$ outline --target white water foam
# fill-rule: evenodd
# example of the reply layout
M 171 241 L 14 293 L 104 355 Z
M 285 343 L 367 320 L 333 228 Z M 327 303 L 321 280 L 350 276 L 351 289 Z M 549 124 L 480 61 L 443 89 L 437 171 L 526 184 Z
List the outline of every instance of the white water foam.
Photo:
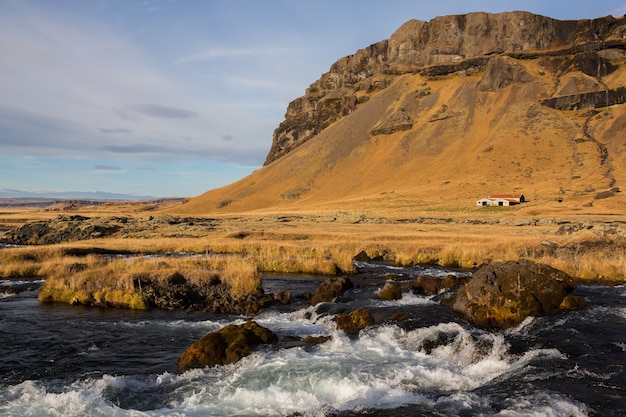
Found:
M 222 416 L 245 415 L 282 416 L 298 412 L 313 416 L 327 412 L 367 408 L 394 408 L 411 402 L 432 406 L 444 400 L 453 408 L 464 409 L 473 404 L 488 401 L 464 394 L 508 372 L 513 372 L 535 357 L 561 357 L 557 351 L 535 350 L 520 356 L 509 354 L 502 335 L 468 330 L 455 323 L 444 323 L 439 325 L 408 331 L 395 326 L 385 326 L 364 330 L 358 339 L 353 339 L 338 331 L 331 331 L 332 338 L 329 342 L 312 348 L 298 348 L 259 351 L 233 365 L 192 370 L 179 375 L 167 374 L 149 377 L 122 377 L 104 376 L 98 379 L 84 379 L 68 386 L 48 386 L 28 381 L 9 388 L 0 394 L 0 414 L 8 416 Z M 120 408 L 111 392 L 156 390 L 162 393 L 162 403 L 157 410 L 142 411 Z M 259 316 L 273 328 L 280 327 L 300 334 L 327 332 L 326 328 L 306 323 L 292 314 Z

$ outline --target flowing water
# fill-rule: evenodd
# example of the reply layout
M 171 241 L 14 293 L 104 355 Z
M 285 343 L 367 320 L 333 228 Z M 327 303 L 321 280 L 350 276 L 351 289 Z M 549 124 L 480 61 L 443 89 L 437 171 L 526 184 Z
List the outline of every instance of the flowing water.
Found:
M 462 318 L 439 305 L 436 298 L 405 293 L 400 301 L 379 301 L 372 297 L 389 272 L 407 280 L 425 271 L 418 268 L 388 270 L 392 267 L 359 265 L 367 271 L 352 278 L 355 286 L 339 304 L 327 303 L 314 307 L 298 305 L 265 311 L 254 319 L 286 340 L 293 336 L 322 335 L 333 336 L 329 342 L 314 346 L 282 344 L 265 347 L 235 364 L 178 372 L 175 361 L 185 348 L 206 333 L 230 323 L 242 323 L 247 317 L 163 311 L 134 311 L 39 304 L 36 298 L 37 281 L 0 281 L 0 416 L 454 416 L 587 416 L 624 416 L 626 408 L 626 286 L 613 287 L 581 286 L 575 291 L 589 302 L 587 309 L 546 317 L 529 319 L 516 328 L 504 331 L 490 331 L 473 327 Z M 360 306 L 370 309 L 378 323 L 352 338 L 335 329 L 334 315 Z M 289 288 L 295 294 L 316 289 L 321 277 L 272 276 L 264 278 L 266 289 Z M 404 321 L 390 320 L 392 313 L 404 313 Z M 445 275 L 447 271 L 434 270 L 428 272 Z

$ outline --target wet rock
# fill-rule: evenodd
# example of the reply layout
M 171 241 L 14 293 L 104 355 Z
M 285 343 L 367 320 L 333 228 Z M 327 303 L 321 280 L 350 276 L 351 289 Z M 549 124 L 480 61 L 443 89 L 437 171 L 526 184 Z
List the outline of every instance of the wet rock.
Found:
M 195 284 L 189 281 L 180 273 L 174 272 L 171 276 L 161 282 L 155 280 L 137 279 L 135 286 L 145 297 L 149 306 L 162 309 L 173 310 L 201 311 L 213 313 L 251 315 L 258 314 L 262 309 L 272 305 L 282 305 L 291 303 L 291 292 L 279 290 L 275 293 L 265 293 L 261 290 L 247 294 L 243 296 L 235 297 L 231 294 L 231 287 L 221 282 L 218 276 L 208 277 L 206 281 Z
M 441 278 L 426 276 L 418 276 L 415 281 L 409 283 L 407 287 L 416 294 L 421 295 L 427 295 L 427 296 L 439 294 L 442 290 L 454 288 L 467 280 L 467 277 L 460 277 L 453 275 L 448 275 L 442 279 Z
M 389 301 L 394 300 L 398 300 L 402 298 L 402 288 L 400 284 L 396 282 L 387 282 L 383 287 L 378 295 L 377 299 Z
M 313 336 L 309 335 L 304 338 L 304 343 L 311 344 L 320 344 L 324 343 L 328 341 L 333 337 L 329 336 Z
M 402 312 L 396 312 L 391 316 L 391 320 L 396 321 L 404 321 L 408 319 L 408 315 L 406 313 Z
M 347 314 L 344 314 L 337 316 L 336 323 L 338 330 L 343 330 L 346 334 L 355 335 L 359 333 L 362 329 L 375 323 L 375 321 L 370 311 L 362 308 L 360 308 Z
M 532 262 L 527 260 L 496 263 L 481 268 L 451 296 L 442 300 L 441 303 L 450 307 L 456 311 L 463 313 L 467 318 L 478 325 L 503 328 L 511 327 L 521 323 L 527 316 L 538 316 L 552 314 L 558 312 L 565 297 L 574 289 L 575 285 L 571 277 L 565 273 L 549 266 Z
M 573 295 L 567 295 L 563 300 L 559 306 L 560 309 L 565 310 L 575 310 L 579 309 L 584 308 L 587 304 L 585 299 L 579 296 Z
M 331 302 L 349 289 L 354 288 L 354 285 L 348 277 L 343 276 L 341 277 L 333 277 L 328 279 L 321 284 L 311 298 L 310 305 L 315 305 L 321 302 Z
M 177 359 L 177 365 L 183 370 L 188 369 L 209 366 L 221 365 L 233 363 L 252 353 L 255 347 L 262 344 L 273 344 L 278 342 L 278 338 L 276 334 L 253 321 L 249 321 L 240 325 L 229 325 L 217 331 L 206 334 L 197 342 L 188 347 L 186 351 Z
M 438 294 L 441 288 L 441 279 L 435 277 L 423 276 L 418 276 L 416 280 L 409 284 L 410 289 L 416 294 L 423 295 L 431 295 Z

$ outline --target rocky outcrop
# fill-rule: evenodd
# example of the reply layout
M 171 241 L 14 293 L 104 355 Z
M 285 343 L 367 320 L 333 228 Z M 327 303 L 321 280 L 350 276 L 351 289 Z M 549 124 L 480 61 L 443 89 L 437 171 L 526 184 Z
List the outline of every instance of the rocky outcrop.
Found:
M 442 300 L 442 304 L 446 305 L 463 314 L 470 320 L 478 325 L 483 326 L 505 328 L 514 326 L 520 323 L 529 316 L 538 316 L 554 314 L 560 310 L 562 305 L 575 286 L 571 277 L 565 273 L 549 266 L 525 260 L 496 263 L 480 268 L 469 281 L 464 284 L 450 297 Z M 581 304 L 568 299 L 563 306 L 568 309 Z
M 278 336 L 270 330 L 259 325 L 252 320 L 240 325 L 229 325 L 217 331 L 206 334 L 197 342 L 188 347 L 184 353 L 180 355 L 177 361 L 177 365 L 183 370 L 208 366 L 223 365 L 236 362 L 252 353 L 256 346 L 264 344 L 273 344 L 278 342 Z
M 52 244 L 111 237 L 136 237 L 140 238 L 159 237 L 196 237 L 214 229 L 222 221 L 217 219 L 178 217 L 166 215 L 137 218 L 117 216 L 109 217 L 89 217 L 78 215 L 60 215 L 53 219 L 45 220 L 31 221 L 5 233 L 0 238 L 0 242 L 6 244 L 31 245 Z
M 334 300 L 347 290 L 352 288 L 355 286 L 348 277 L 343 276 L 339 277 L 332 277 L 322 282 L 313 295 L 310 301 L 311 305 L 315 305 L 322 302 L 330 302 Z
M 77 215 L 62 215 L 51 221 L 36 221 L 27 223 L 16 229 L 8 232 L 2 236 L 2 241 L 11 244 L 51 244 L 74 241 L 110 237 L 120 230 L 121 225 L 114 222 L 107 222 L 93 221 L 88 217 Z
M 567 95 L 555 97 L 542 101 L 542 104 L 555 109 L 562 110 L 573 110 L 589 108 L 597 108 L 606 107 L 626 102 L 626 88 L 622 87 L 617 89 L 576 94 Z
M 198 284 L 190 282 L 180 273 L 174 273 L 167 279 L 163 281 L 145 281 L 137 282 L 136 286 L 141 288 L 142 293 L 149 307 L 171 310 L 201 311 L 215 313 L 250 315 L 258 314 L 262 309 L 271 305 L 282 304 L 287 304 L 291 302 L 291 294 L 287 291 L 279 291 L 275 293 L 265 293 L 261 290 L 238 297 L 234 297 L 230 287 L 224 283 L 216 276 Z
M 502 88 L 515 82 L 520 82 L 524 83 L 532 81 L 532 76 L 519 64 L 511 58 L 501 56 L 497 56 L 489 60 L 484 73 L 477 87 L 479 91 L 498 91 Z
M 404 74 L 419 73 L 429 77 L 438 77 L 454 73 L 470 73 L 486 67 L 486 71 L 478 87 L 482 91 L 496 91 L 513 82 L 529 82 L 532 78 L 515 60 L 545 57 L 544 65 L 551 66 L 559 73 L 582 72 L 598 78 L 608 74 L 615 68 L 611 62 L 624 60 L 621 52 L 626 46 L 626 18 L 606 17 L 592 20 L 562 21 L 525 12 L 508 12 L 499 14 L 477 13 L 438 17 L 428 22 L 411 20 L 404 24 L 387 40 L 381 41 L 339 60 L 317 81 L 310 85 L 305 94 L 289 104 L 284 120 L 274 132 L 273 143 L 265 161 L 266 165 L 278 159 L 304 143 L 335 122 L 353 112 Z M 375 135 L 387 134 L 410 128 L 413 122 L 410 114 L 399 111 L 388 115 L 370 134 Z M 579 107 L 589 102 L 599 103 L 594 96 L 580 98 Z M 616 91 L 610 94 L 610 101 L 618 104 L 622 93 Z M 545 104 L 561 108 L 562 100 Z

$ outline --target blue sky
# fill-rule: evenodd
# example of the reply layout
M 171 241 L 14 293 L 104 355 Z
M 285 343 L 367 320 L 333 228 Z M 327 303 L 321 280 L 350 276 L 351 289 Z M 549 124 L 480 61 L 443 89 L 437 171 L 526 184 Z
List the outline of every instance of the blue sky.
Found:
M 299 96 L 338 59 L 388 37 L 408 19 L 429 20 L 436 16 L 481 11 L 494 12 L 524 10 L 560 19 L 592 18 L 626 13 L 626 1 L 579 1 L 541 0 L 531 1 L 309 0 L 0 0 L 0 196 L 41 195 L 55 191 L 100 191 L 153 197 L 192 196 L 236 181 L 261 166 L 270 147 L 273 131 L 283 119 L 288 103 Z

